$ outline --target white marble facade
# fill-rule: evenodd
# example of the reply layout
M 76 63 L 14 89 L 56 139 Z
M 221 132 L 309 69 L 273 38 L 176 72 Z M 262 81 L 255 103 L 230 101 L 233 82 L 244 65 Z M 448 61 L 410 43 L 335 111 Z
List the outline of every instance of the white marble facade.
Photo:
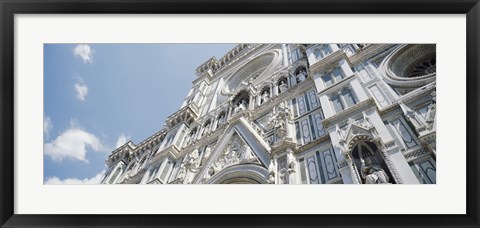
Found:
M 129 142 L 113 151 L 106 161 L 109 169 L 100 183 L 108 184 L 436 184 L 436 178 L 436 46 L 432 44 L 239 44 L 218 61 L 214 56 L 195 70 L 196 78 L 181 108 L 167 118 L 164 128 L 139 144 Z

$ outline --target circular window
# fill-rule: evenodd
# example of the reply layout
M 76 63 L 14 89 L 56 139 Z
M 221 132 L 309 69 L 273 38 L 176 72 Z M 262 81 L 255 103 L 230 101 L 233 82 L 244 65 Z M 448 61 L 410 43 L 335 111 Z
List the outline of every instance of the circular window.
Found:
M 274 69 L 281 63 L 281 54 L 277 50 L 273 50 L 259 56 L 248 62 L 242 66 L 234 73 L 227 79 L 225 88 L 223 93 L 228 94 L 234 92 L 241 83 L 245 81 L 252 80 L 260 81 Z
M 381 72 L 385 80 L 390 84 L 399 87 L 419 87 L 429 83 L 435 81 L 436 71 L 436 45 L 432 44 L 417 44 L 413 45 L 402 45 L 398 47 L 389 54 L 382 63 L 381 68 Z
M 408 72 L 407 77 L 417 77 L 436 73 L 436 58 L 437 57 L 433 56 L 421 61 L 417 62 Z

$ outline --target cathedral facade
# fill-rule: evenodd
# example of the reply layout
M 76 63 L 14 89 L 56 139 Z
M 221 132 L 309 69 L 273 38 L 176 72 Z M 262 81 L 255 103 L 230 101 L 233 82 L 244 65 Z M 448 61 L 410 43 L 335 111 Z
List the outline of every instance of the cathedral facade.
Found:
M 214 56 L 195 70 L 196 78 L 180 109 L 168 117 L 162 129 L 139 144 L 129 142 L 114 150 L 106 161 L 108 167 L 101 184 L 436 184 L 436 46 L 432 44 L 239 44 L 218 61 Z

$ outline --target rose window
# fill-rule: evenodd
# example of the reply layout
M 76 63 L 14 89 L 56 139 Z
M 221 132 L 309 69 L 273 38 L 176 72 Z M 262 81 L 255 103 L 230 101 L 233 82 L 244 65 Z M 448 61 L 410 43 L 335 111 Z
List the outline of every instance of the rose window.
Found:
M 436 59 L 437 58 L 433 57 L 420 62 L 414 66 L 412 68 L 409 72 L 408 77 L 416 77 L 436 73 Z

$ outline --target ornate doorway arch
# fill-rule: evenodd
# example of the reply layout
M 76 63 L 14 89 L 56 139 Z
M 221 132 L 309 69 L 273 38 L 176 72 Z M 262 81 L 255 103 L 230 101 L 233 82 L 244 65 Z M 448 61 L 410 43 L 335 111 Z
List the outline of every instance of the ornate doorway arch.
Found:
M 240 164 L 238 165 L 231 166 L 224 169 L 210 178 L 207 183 L 210 184 L 268 184 L 268 170 L 262 166 L 255 164 Z

